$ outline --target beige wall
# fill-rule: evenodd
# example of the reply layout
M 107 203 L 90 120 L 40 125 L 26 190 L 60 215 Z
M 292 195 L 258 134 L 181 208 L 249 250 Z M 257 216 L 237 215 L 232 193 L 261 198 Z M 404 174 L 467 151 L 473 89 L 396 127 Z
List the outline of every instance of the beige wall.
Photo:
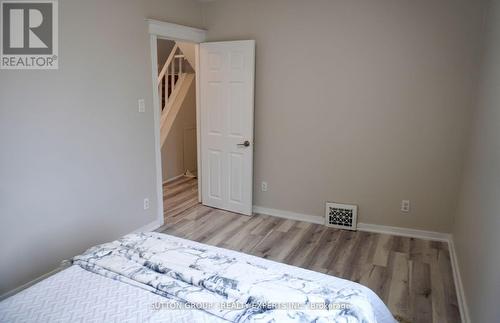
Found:
M 456 204 L 464 150 L 464 141 L 468 124 L 479 48 L 478 39 L 481 15 L 481 1 L 449 0 L 396 1 L 392 0 L 319 0 L 311 1 L 289 0 L 221 0 L 204 4 L 203 14 L 210 40 L 256 39 L 256 67 L 254 203 L 261 206 L 323 216 L 325 200 L 360 204 L 360 222 L 450 232 L 453 212 Z M 412 214 L 402 214 L 399 210 L 401 199 L 411 199 Z M 260 192 L 260 182 L 266 180 L 269 184 L 269 192 Z
M 165 143 L 162 148 L 162 161 L 163 181 L 167 180 L 183 174 L 187 168 L 192 172 L 196 172 L 197 168 L 196 124 L 196 100 L 195 83 L 194 80 L 189 89 L 184 102 L 175 120 Z
M 146 17 L 152 19 L 194 27 L 198 28 L 202 27 L 202 8 L 200 5 L 198 0 L 134 0 L 137 2 L 141 2 L 146 4 Z
M 194 26 L 201 25 L 200 7 L 195 0 L 167 0 L 149 1 L 127 0 L 59 0 L 59 70 L 49 71 L 0 70 L 0 294 L 53 269 L 64 259 L 68 259 L 93 245 L 111 240 L 151 222 L 156 218 L 155 158 L 153 124 L 151 68 L 149 40 L 145 18 L 151 17 Z M 145 98 L 147 110 L 144 114 L 137 112 L 137 98 Z M 143 211 L 143 197 L 150 197 L 152 208 Z
M 483 60 L 478 102 L 475 108 L 474 125 L 465 169 L 461 195 L 453 232 L 456 250 L 469 309 L 472 322 L 498 322 L 500 315 L 499 301 L 500 297 L 500 184 L 500 30 L 500 0 L 491 1 L 486 28 L 486 48 Z

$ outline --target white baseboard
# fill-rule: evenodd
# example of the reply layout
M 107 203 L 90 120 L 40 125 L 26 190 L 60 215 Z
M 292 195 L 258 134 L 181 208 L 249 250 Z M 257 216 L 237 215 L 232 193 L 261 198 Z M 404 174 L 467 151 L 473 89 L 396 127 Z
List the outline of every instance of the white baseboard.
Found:
M 163 184 L 166 184 L 176 180 L 183 177 L 184 175 L 184 173 L 181 174 L 176 176 L 175 176 L 164 181 L 163 180 Z
M 289 211 L 275 209 L 258 206 L 253 205 L 253 212 L 255 213 L 273 216 L 288 219 L 306 222 L 318 224 L 324 224 L 325 222 L 323 217 L 312 215 L 303 214 Z
M 420 230 L 401 227 L 397 227 L 363 223 L 358 223 L 357 228 L 360 231 L 379 233 L 393 235 L 429 240 L 447 242 L 449 246 L 450 256 L 451 263 L 461 318 L 463 323 L 470 323 L 470 319 L 462 282 L 452 235 L 448 233 Z M 253 208 L 254 213 L 263 214 L 282 218 L 318 224 L 324 224 L 324 218 L 321 216 L 305 214 L 263 207 L 254 205 Z
M 438 241 L 448 242 L 450 238 L 450 234 L 446 233 L 437 232 L 406 228 L 372 224 L 362 223 L 358 223 L 357 229 L 360 231 L 371 232 L 385 234 L 415 238 Z
M 448 242 L 451 234 L 438 232 L 419 230 L 406 228 L 372 224 L 362 223 L 358 223 L 357 228 L 360 231 L 380 233 L 401 236 L 409 237 Z M 324 217 L 321 216 L 305 214 L 282 210 L 263 207 L 254 205 L 253 208 L 254 213 L 262 214 L 284 218 L 318 224 L 324 224 L 325 222 Z
M 458 302 L 460 313 L 461 318 L 463 323 L 469 323 L 471 322 L 470 318 L 467 304 L 459 267 L 456 251 L 454 243 L 453 236 L 451 236 L 448 242 L 449 246 L 450 257 L 453 273 Z
M 152 222 L 141 227 L 137 229 L 130 233 L 148 232 L 153 231 L 157 229 L 162 226 L 163 226 L 164 222 L 163 216 L 162 218 L 159 218 Z

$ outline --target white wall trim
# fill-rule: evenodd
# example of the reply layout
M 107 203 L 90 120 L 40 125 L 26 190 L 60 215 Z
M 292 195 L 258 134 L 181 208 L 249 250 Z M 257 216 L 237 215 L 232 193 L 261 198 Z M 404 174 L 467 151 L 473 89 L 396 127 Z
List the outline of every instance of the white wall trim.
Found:
M 400 227 L 396 227 L 372 224 L 358 223 L 357 228 L 360 231 L 380 233 L 401 236 L 448 242 L 451 234 L 438 232 L 419 230 Z M 263 207 L 255 205 L 253 207 L 254 213 L 269 215 L 289 219 L 313 223 L 320 224 L 324 224 L 324 216 L 311 215 L 282 210 Z
M 162 220 L 157 219 L 152 222 L 145 225 L 131 232 L 132 233 L 147 232 L 154 231 L 165 224 L 164 223 L 163 217 Z
M 184 177 L 184 173 L 181 174 L 173 177 L 172 177 L 164 181 L 163 180 L 163 184 L 166 184 L 174 181 L 180 178 Z
M 357 227 L 359 231 L 371 232 L 385 234 L 414 238 L 418 238 L 428 240 L 440 241 L 444 242 L 448 242 L 451 234 L 438 232 L 421 230 L 402 227 L 397 227 L 381 225 L 362 223 L 358 223 Z
M 146 19 L 148 23 L 148 27 L 149 33 L 172 40 L 187 41 L 196 43 L 200 43 L 206 40 L 207 34 L 206 30 L 170 23 L 156 20 L 152 19 Z
M 201 110 L 200 83 L 200 63 L 199 44 L 195 44 L 195 76 L 196 86 L 195 90 L 196 100 L 196 126 L 197 148 L 197 168 L 198 190 L 198 202 L 201 203 L 202 201 L 202 172 L 201 149 L 202 145 L 201 126 Z
M 155 147 L 155 162 L 156 182 L 157 216 L 157 220 L 163 224 L 164 219 L 163 200 L 162 166 L 161 155 L 160 123 L 160 109 L 158 89 L 156 85 L 157 79 L 157 36 L 151 33 L 150 38 L 150 50 L 152 69 L 152 78 L 153 100 L 154 143 Z
M 453 273 L 458 302 L 460 314 L 463 323 L 469 323 L 471 322 L 464 289 L 460 272 L 458 260 L 455 247 L 454 242 L 453 236 L 451 236 L 448 242 L 449 246 L 450 257 Z
M 305 214 L 282 210 L 263 207 L 254 205 L 253 208 L 253 212 L 255 213 L 273 216 L 288 219 L 307 222 L 311 223 L 320 224 L 324 224 L 325 222 L 323 217 L 313 215 L 309 215 Z

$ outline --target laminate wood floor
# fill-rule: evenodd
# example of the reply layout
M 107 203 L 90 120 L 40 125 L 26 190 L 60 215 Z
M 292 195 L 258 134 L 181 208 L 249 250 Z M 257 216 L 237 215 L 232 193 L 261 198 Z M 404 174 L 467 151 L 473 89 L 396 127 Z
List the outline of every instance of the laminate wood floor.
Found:
M 204 206 L 198 203 L 197 180 L 188 178 L 182 178 L 164 185 L 165 225 L 159 230 L 167 234 L 229 249 L 328 274 L 358 282 L 372 289 L 388 306 L 391 311 L 400 322 L 420 322 L 451 323 L 460 322 L 460 318 L 448 247 L 447 243 L 358 231 L 338 230 L 321 225 L 279 218 L 258 214 L 250 217 Z

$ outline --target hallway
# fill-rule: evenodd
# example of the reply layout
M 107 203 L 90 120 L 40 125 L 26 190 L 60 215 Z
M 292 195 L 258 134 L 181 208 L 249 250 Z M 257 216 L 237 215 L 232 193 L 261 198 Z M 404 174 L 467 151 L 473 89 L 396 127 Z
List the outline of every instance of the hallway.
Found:
M 164 182 L 163 187 L 164 213 L 165 223 L 168 223 L 167 218 L 175 217 L 187 210 L 198 204 L 198 193 L 197 178 L 182 177 L 165 184 Z

